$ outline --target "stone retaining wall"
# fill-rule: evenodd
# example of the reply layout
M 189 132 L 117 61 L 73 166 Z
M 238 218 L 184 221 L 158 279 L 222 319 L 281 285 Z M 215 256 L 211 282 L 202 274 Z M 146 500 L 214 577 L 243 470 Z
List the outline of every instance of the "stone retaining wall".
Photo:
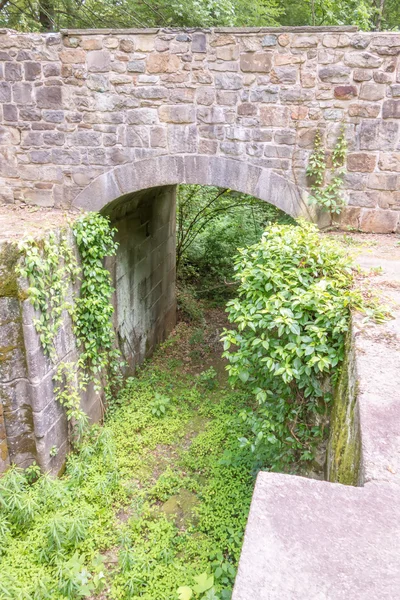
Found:
M 10 461 L 24 468 L 35 460 L 43 470 L 56 474 L 62 469 L 69 446 L 69 428 L 64 410 L 55 399 L 53 378 L 60 362 L 76 362 L 78 355 L 70 316 L 66 311 L 55 341 L 57 360 L 54 364 L 44 355 L 34 324 L 35 318 L 39 317 L 27 297 L 26 283 L 15 275 L 18 253 L 16 243 L 0 243 L 0 473 L 6 469 Z M 114 325 L 118 344 L 129 367 L 126 374 L 132 373 L 136 365 L 152 353 L 157 343 L 163 341 L 175 324 L 175 187 L 151 190 L 113 204 L 108 212 L 113 226 L 117 228 L 116 237 L 119 245 L 116 257 L 108 261 L 116 292 L 112 301 L 114 305 Z M 102 421 L 103 413 L 103 392 L 96 393 L 91 385 L 81 397 L 81 405 L 92 422 Z M 79 294 L 79 285 L 70 286 L 68 294 L 70 302 Z M 72 233 L 67 229 L 70 242 L 78 255 Z
M 306 212 L 307 186 L 305 171 L 317 128 L 321 128 L 327 150 L 332 149 L 339 132 L 341 123 L 345 123 L 349 145 L 344 193 L 348 205 L 341 223 L 366 231 L 387 232 L 398 230 L 400 199 L 400 33 L 362 33 L 353 28 L 172 30 L 113 30 L 65 31 L 60 34 L 20 34 L 4 30 L 0 31 L 0 181 L 2 202 L 25 202 L 49 207 L 77 205 L 88 207 L 106 203 L 120 195 L 120 188 L 114 186 L 114 170 L 123 166 L 135 173 L 135 188 L 123 192 L 127 193 L 162 184 L 167 174 L 154 171 L 154 181 L 149 185 L 146 170 L 158 158 L 202 159 L 212 173 L 216 159 L 228 161 L 244 173 L 243 191 L 253 192 L 285 209 L 296 194 L 295 215 Z M 206 183 L 203 171 L 191 173 L 184 181 Z M 275 196 L 271 176 L 288 184 Z M 178 169 L 169 184 L 181 183 L 185 174 Z

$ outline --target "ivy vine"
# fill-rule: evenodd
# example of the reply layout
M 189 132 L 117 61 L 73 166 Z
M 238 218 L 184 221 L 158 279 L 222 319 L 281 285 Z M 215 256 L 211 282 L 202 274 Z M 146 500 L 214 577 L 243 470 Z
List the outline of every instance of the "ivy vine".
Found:
M 65 233 L 61 232 L 58 237 L 53 231 L 47 237 L 39 242 L 30 237 L 20 243 L 19 248 L 25 259 L 16 266 L 17 274 L 27 279 L 29 286 L 27 292 L 29 298 L 33 306 L 39 313 L 39 317 L 34 320 L 34 325 L 40 339 L 45 354 L 55 361 L 57 357 L 54 341 L 61 325 L 63 312 L 65 309 L 72 315 L 73 305 L 67 300 L 70 281 L 75 282 L 80 272 L 75 255 L 67 240 Z
M 75 438 L 79 440 L 88 423 L 87 416 L 80 407 L 81 392 L 85 391 L 90 382 L 98 393 L 104 387 L 107 400 L 121 378 L 121 356 L 115 342 L 115 335 L 111 320 L 114 309 L 110 301 L 113 291 L 110 274 L 104 266 L 104 258 L 116 254 L 117 245 L 114 239 L 115 230 L 111 229 L 108 219 L 97 213 L 88 213 L 77 220 L 71 227 L 80 256 L 80 266 L 65 230 L 56 235 L 53 231 L 44 240 L 26 239 L 19 245 L 23 257 L 16 272 L 28 280 L 27 297 L 40 316 L 33 321 L 44 352 L 55 365 L 58 361 L 55 340 L 63 320 L 63 314 L 65 310 L 71 315 L 73 331 L 79 352 L 77 362 L 60 362 L 53 379 L 55 384 L 54 391 L 57 401 L 65 408 L 68 420 L 72 422 Z M 81 281 L 79 296 L 73 301 L 68 300 L 70 287 L 78 277 Z
M 313 182 L 311 189 L 312 193 L 309 200 L 310 204 L 315 204 L 331 214 L 340 214 L 345 202 L 340 191 L 343 181 L 343 177 L 345 173 L 344 165 L 347 152 L 347 143 L 344 125 L 341 130 L 335 146 L 332 153 L 332 166 L 328 171 L 327 166 L 325 149 L 323 143 L 321 132 L 318 130 L 315 137 L 313 154 L 311 154 L 306 172 L 307 176 L 312 178 Z

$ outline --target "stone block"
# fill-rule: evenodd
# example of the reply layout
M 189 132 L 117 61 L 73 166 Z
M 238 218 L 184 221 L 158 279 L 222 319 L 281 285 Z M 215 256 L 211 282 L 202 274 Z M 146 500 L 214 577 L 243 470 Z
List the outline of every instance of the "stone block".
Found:
M 319 40 L 317 36 L 312 36 L 305 34 L 299 34 L 293 36 L 291 43 L 291 48 L 314 48 L 318 46 Z
M 196 90 L 195 88 L 177 88 L 171 90 L 170 99 L 172 103 L 193 103 L 195 98 Z
M 373 72 L 369 70 L 365 69 L 355 69 L 353 73 L 353 80 L 358 82 L 369 81 L 373 79 Z
M 191 48 L 192 52 L 197 53 L 206 53 L 207 51 L 207 41 L 206 36 L 204 33 L 200 32 L 194 32 L 192 36 L 192 46 Z
M 367 187 L 377 190 L 393 191 L 400 190 L 400 176 L 395 174 L 389 173 L 373 173 L 368 176 Z
M 111 58 L 109 50 L 93 50 L 86 53 L 86 59 L 87 67 L 89 72 L 97 72 L 95 73 L 107 72 L 111 69 Z
M 203 123 L 212 124 L 227 123 L 232 121 L 226 109 L 216 106 L 211 107 L 199 107 L 197 110 L 197 117 L 198 121 Z
M 373 172 L 376 166 L 377 161 L 377 157 L 375 154 L 361 153 L 349 153 L 347 157 L 347 167 L 348 171 L 365 172 Z
M 167 132 L 165 127 L 162 126 L 150 127 L 150 146 L 156 148 L 163 148 L 167 147 Z
M 380 104 L 356 103 L 358 104 L 351 104 L 348 109 L 348 114 L 352 117 L 371 118 L 375 118 L 379 115 L 380 111 Z
M 0 81 L 0 102 L 3 103 L 7 102 L 11 102 L 11 87 L 10 83 L 2 81 Z
M 127 70 L 128 72 L 137 73 L 144 73 L 146 69 L 145 61 L 146 60 L 143 59 L 139 60 L 133 60 L 128 62 L 127 65 Z
M 336 86 L 334 89 L 334 94 L 335 98 L 342 100 L 348 100 L 352 99 L 357 96 L 357 87 L 353 85 L 346 85 L 344 86 Z
M 18 120 L 18 110 L 16 106 L 12 104 L 3 104 L 3 116 L 5 121 L 9 121 L 9 122 Z
M 369 121 L 364 121 L 357 127 L 359 144 L 361 150 L 393 150 L 395 149 L 398 136 L 399 124 L 395 122 L 387 121 L 371 120 Z
M 224 90 L 218 90 L 217 93 L 217 102 L 219 105 L 226 106 L 236 106 L 238 99 L 238 94 L 236 91 Z
M 388 100 L 384 102 L 383 101 L 382 115 L 383 119 L 388 119 L 393 118 L 400 119 L 400 100 Z
M 139 126 L 126 127 L 126 143 L 128 147 L 142 148 L 146 148 L 150 146 L 149 137 L 149 129 L 144 125 Z
M 128 124 L 133 125 L 152 125 L 158 123 L 158 112 L 156 108 L 138 108 L 127 111 L 126 116 L 126 120 Z
M 262 47 L 272 47 L 276 46 L 277 42 L 277 36 L 273 34 L 267 34 L 262 38 L 261 43 Z
M 14 62 L 5 62 L 4 69 L 4 77 L 6 81 L 8 81 L 13 82 L 22 80 L 22 67 L 20 63 Z
M 290 115 L 292 120 L 303 120 L 307 118 L 309 112 L 309 108 L 306 106 L 298 105 L 300 106 L 294 106 L 291 110 L 291 115 Z
M 290 112 L 288 107 L 284 106 L 260 106 L 260 124 L 264 126 L 281 127 L 285 127 L 288 125 L 289 117 Z
M 380 153 L 379 157 L 379 161 L 378 165 L 380 170 L 387 171 L 400 172 L 400 153 L 396 152 L 397 153 Z
M 135 39 L 136 50 L 142 52 L 150 52 L 154 50 L 154 46 L 156 38 L 155 34 L 141 34 L 135 36 L 134 41 Z
M 254 72 L 267 73 L 271 70 L 272 66 L 272 53 L 267 53 L 255 52 L 253 53 L 242 53 L 240 57 L 240 67 L 243 72 Z
M 243 80 L 241 75 L 234 73 L 215 73 L 215 89 L 237 90 L 241 89 L 243 85 Z
M 45 77 L 59 77 L 61 72 L 60 65 L 56 63 L 45 63 L 43 66 L 43 73 Z
M 215 91 L 213 87 L 199 87 L 196 91 L 196 98 L 197 104 L 205 105 L 208 106 L 212 105 L 215 101 Z
M 344 61 L 345 64 L 353 68 L 361 68 L 366 69 L 379 68 L 382 64 L 384 59 L 374 54 L 367 52 L 350 52 L 345 54 Z
M 348 81 L 351 73 L 351 69 L 349 67 L 340 65 L 330 65 L 332 66 L 323 67 L 318 69 L 318 73 L 319 77 L 323 82 L 336 83 L 343 83 Z
M 56 86 L 47 87 L 43 86 L 35 89 L 36 97 L 36 101 L 38 108 L 53 109 L 62 109 L 62 91 L 60 87 Z M 14 100 L 17 102 L 19 100 Z
M 277 84 L 296 84 L 298 71 L 297 67 L 289 66 L 284 67 L 276 67 L 271 71 L 270 75 L 270 79 L 272 83 Z
M 279 45 L 283 47 L 287 47 L 289 45 L 291 38 L 290 34 L 286 33 L 285 33 L 278 36 L 278 41 Z
M 146 68 L 149 73 L 175 73 L 179 68 L 181 62 L 179 57 L 175 55 L 171 55 L 154 53 L 149 55 L 147 59 L 147 63 Z
M 119 47 L 121 51 L 126 53 L 130 53 L 134 52 L 135 48 L 134 43 L 132 39 L 125 38 L 120 40 Z
M 82 49 L 66 49 L 61 52 L 59 56 L 62 63 L 67 64 L 81 64 L 85 62 L 86 56 L 86 52 Z
M 219 47 L 217 48 L 216 53 L 217 59 L 219 59 L 225 61 L 230 61 L 237 60 L 239 57 L 239 46 L 240 45 L 237 44 L 233 45 Z
M 385 85 L 371 82 L 364 82 L 361 86 L 359 97 L 360 99 L 374 102 L 382 99 L 385 97 L 386 87 Z
M 374 71 L 373 74 L 373 78 L 376 83 L 382 83 L 380 84 L 388 83 L 392 82 L 393 78 L 393 76 L 391 73 L 387 73 L 382 71 Z
M 286 145 L 295 145 L 296 139 L 296 133 L 294 130 L 288 129 L 282 129 L 280 130 L 276 130 L 274 134 L 274 140 L 277 144 Z
M 164 122 L 181 124 L 188 123 L 192 123 L 195 121 L 196 115 L 195 107 L 190 105 L 164 105 L 160 107 L 158 112 L 159 114 L 160 121 Z
M 386 234 L 395 232 L 397 228 L 399 219 L 399 213 L 395 211 L 375 209 L 376 210 L 363 209 L 360 218 L 360 230 L 367 233 L 379 233 Z
M 37 79 L 40 79 L 41 73 L 41 63 L 37 62 L 29 61 L 24 63 L 24 73 L 25 79 L 29 81 L 33 81 Z
M 168 147 L 171 154 L 190 153 L 195 153 L 197 149 L 197 127 L 194 125 L 169 125 L 167 134 L 168 136 Z
M 271 84 L 264 87 L 252 88 L 250 91 L 250 98 L 251 102 L 264 103 L 278 103 L 278 94 L 280 89 L 279 85 Z M 288 92 L 291 89 L 287 90 L 282 90 L 282 94 L 284 91 Z
M 167 88 L 159 86 L 142 86 L 144 87 L 139 87 L 135 89 L 135 96 L 140 99 L 149 100 L 161 100 L 167 99 L 169 95 L 169 91 Z

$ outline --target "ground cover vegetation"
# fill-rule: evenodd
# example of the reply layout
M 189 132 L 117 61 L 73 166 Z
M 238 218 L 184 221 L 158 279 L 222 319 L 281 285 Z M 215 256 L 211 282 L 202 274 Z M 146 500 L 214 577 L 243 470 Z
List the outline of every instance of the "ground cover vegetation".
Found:
M 299 473 L 315 470 L 314 454 L 326 435 L 332 388 L 340 369 L 351 308 L 370 306 L 373 315 L 384 317 L 370 298 L 352 288 L 354 269 L 335 239 L 322 238 L 314 225 L 293 222 L 271 207 L 230 191 L 188 186 L 180 190 L 178 213 L 178 238 L 181 242 L 181 288 L 193 304 L 172 335 L 143 367 L 121 387 L 119 374 L 121 363 L 111 328 L 111 280 L 103 264 L 104 256 L 116 253 L 112 230 L 106 218 L 89 212 L 71 227 L 79 253 L 75 255 L 67 234 L 21 245 L 20 274 L 30 282 L 26 293 L 40 315 L 36 325 L 45 352 L 54 361 L 54 342 L 60 323 L 60 311 L 69 311 L 80 350 L 78 361 L 56 375 L 58 399 L 66 408 L 72 427 L 74 450 L 68 458 L 64 475 L 59 480 L 42 473 L 36 464 L 23 471 L 12 466 L 0 480 L 0 600 L 64 598 L 171 600 L 226 600 L 230 598 L 256 474 L 260 469 Z M 79 392 L 89 379 L 107 387 L 105 423 L 90 428 L 80 419 Z M 238 282 L 228 303 L 228 320 L 224 308 L 226 296 L 214 296 L 207 270 L 217 279 L 220 268 L 225 279 Z M 74 300 L 70 290 L 79 280 L 81 292 Z M 207 285 L 206 299 L 199 300 L 203 277 Z M 52 318 L 41 317 L 51 306 Z M 232 265 L 238 245 L 243 247 Z
M 364 30 L 399 29 L 400 7 L 397 0 L 255 0 L 250 3 L 243 0 L 185 0 L 122 0 L 118 2 L 110 0 L 12 0 L 0 0 L 0 26 L 13 28 L 24 31 L 56 31 L 62 28 L 146 27 L 200 27 L 223 26 L 336 25 L 357 25 Z

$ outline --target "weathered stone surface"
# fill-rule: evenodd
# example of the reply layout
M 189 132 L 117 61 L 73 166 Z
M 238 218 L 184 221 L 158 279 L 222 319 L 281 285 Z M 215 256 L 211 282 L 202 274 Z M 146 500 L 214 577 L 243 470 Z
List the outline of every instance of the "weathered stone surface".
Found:
M 370 118 L 374 118 L 378 117 L 381 109 L 379 104 L 373 104 L 364 103 L 360 104 L 351 104 L 348 109 L 349 113 L 349 116 L 355 117 Z
M 179 67 L 180 61 L 179 57 L 175 55 L 151 54 L 147 60 L 146 68 L 149 73 L 175 73 Z
M 396 142 L 398 136 L 399 126 L 397 122 L 371 120 L 362 122 L 359 128 L 359 142 L 361 150 L 395 150 Z
M 396 119 L 400 118 L 400 100 L 388 100 L 383 103 L 382 113 L 383 119 L 396 118 Z
M 186 105 L 177 105 L 173 106 L 165 105 L 160 107 L 159 112 L 160 121 L 172 123 L 176 123 L 180 124 L 187 123 L 194 123 L 196 116 L 195 107 Z
M 353 77 L 354 81 L 369 81 L 373 78 L 373 74 L 370 70 L 364 69 L 355 69 L 353 73 Z
M 396 231 L 399 219 L 399 213 L 394 211 L 386 210 L 372 210 L 366 209 L 361 212 L 360 225 L 361 230 L 365 232 L 386 233 L 392 233 Z
M 377 68 L 381 66 L 383 62 L 383 58 L 368 52 L 364 52 L 360 53 L 356 52 L 351 52 L 346 54 L 344 60 L 345 64 L 351 67 L 360 68 Z
M 0 156 L 6 147 L 14 150 L 10 170 L 0 161 L 3 199 L 20 201 L 26 192 L 33 202 L 39 188 L 48 199 L 53 196 L 69 204 L 83 187 L 81 172 L 83 166 L 111 171 L 116 164 L 131 163 L 162 153 L 184 152 L 185 146 L 190 154 L 204 151 L 209 156 L 241 156 L 241 162 L 256 163 L 259 168 L 281 170 L 290 181 L 295 177 L 305 195 L 308 183 L 303 176 L 317 128 L 325 131 L 329 148 L 338 138 L 341 122 L 345 125 L 349 142 L 349 168 L 345 196 L 350 199 L 351 192 L 378 192 L 373 186 L 380 185 L 383 192 L 394 193 L 385 174 L 396 173 L 396 160 L 389 162 L 388 155 L 398 153 L 400 146 L 398 125 L 400 84 L 396 54 L 398 34 L 360 33 L 348 30 L 227 31 L 221 30 L 166 31 L 161 30 L 73 33 L 54 36 L 6 33 L 0 39 L 0 100 L 2 104 L 3 127 L 0 133 Z M 30 181 L 26 167 L 60 166 L 61 178 L 50 189 L 40 173 Z M 375 170 L 371 173 L 372 158 L 361 162 L 361 157 L 376 152 Z M 377 173 L 377 177 L 360 179 L 355 176 Z M 178 145 L 178 131 L 184 132 L 183 144 Z M 271 142 L 286 150 L 271 150 Z M 199 140 L 213 141 L 197 146 Z M 383 205 L 392 206 L 386 198 Z
M 370 82 L 362 83 L 359 98 L 367 101 L 372 101 L 374 102 L 382 99 L 385 97 L 386 87 L 385 85 Z
M 266 73 L 270 71 L 272 66 L 272 55 L 269 53 L 256 53 L 245 53 L 241 54 L 240 59 L 240 67 L 243 72 L 257 72 Z
M 348 66 L 333 66 L 323 67 L 318 70 L 318 74 L 322 82 L 338 83 L 347 82 L 350 76 L 351 70 Z
M 247 600 L 252 597 L 261 600 L 279 600 L 292 598 L 298 600 L 314 600 L 325 598 L 332 600 L 363 600 L 376 596 L 376 584 L 379 580 L 379 596 L 388 600 L 395 598 L 400 584 L 400 576 L 397 566 L 398 547 L 400 536 L 398 521 L 400 515 L 397 487 L 389 484 L 371 485 L 360 488 L 282 474 L 261 472 L 258 476 L 254 492 L 232 600 Z
M 343 100 L 349 100 L 357 96 L 357 90 L 356 86 L 348 85 L 346 86 L 336 86 L 334 89 L 334 97 Z
M 376 164 L 377 160 L 377 156 L 373 154 L 361 153 L 349 153 L 347 159 L 347 167 L 349 171 L 366 172 L 370 172 L 374 171 Z

